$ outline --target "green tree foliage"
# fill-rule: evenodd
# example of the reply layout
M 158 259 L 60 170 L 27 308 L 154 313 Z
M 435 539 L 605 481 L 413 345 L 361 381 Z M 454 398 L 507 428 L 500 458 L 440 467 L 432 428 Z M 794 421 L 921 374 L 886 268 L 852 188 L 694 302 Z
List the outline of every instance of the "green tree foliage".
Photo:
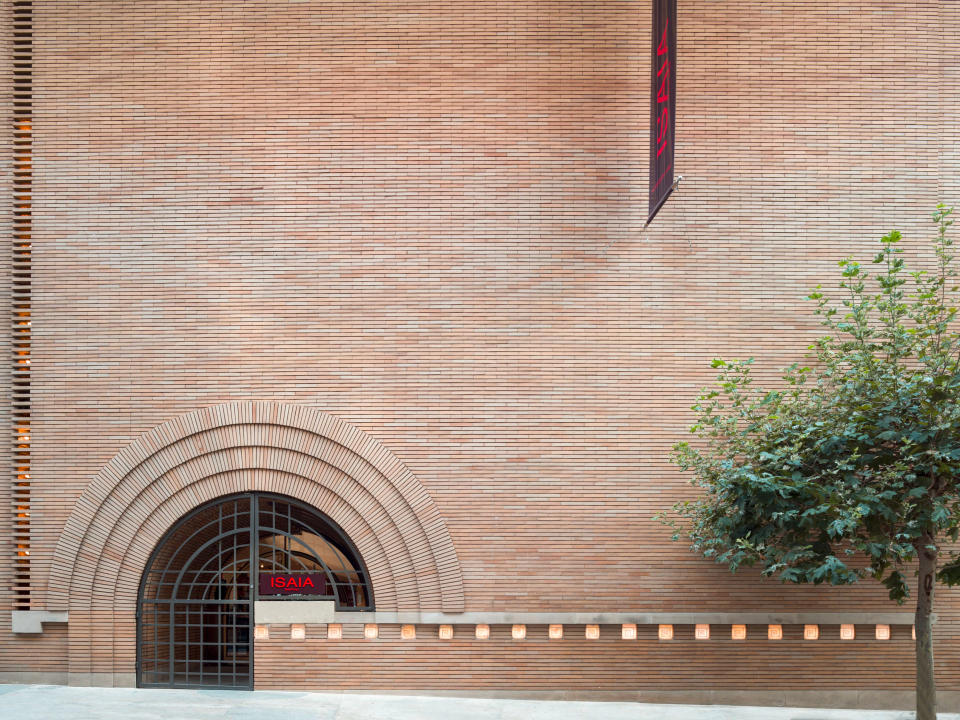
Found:
M 849 584 L 869 575 L 883 582 L 891 598 L 901 604 L 912 594 L 906 565 L 919 562 L 917 631 L 919 703 L 925 673 L 932 689 L 933 664 L 928 631 L 935 578 L 948 585 L 960 584 L 960 557 L 943 549 L 944 541 L 956 541 L 960 530 L 960 335 L 957 330 L 957 284 L 952 241 L 947 237 L 951 209 L 939 205 L 936 214 L 935 262 L 929 270 L 909 270 L 903 258 L 899 231 L 886 235 L 873 261 L 874 272 L 851 259 L 840 261 L 842 298 L 834 302 L 818 288 L 809 297 L 828 332 L 811 347 L 807 364 L 793 364 L 785 372 L 781 389 L 766 391 L 752 384 L 751 361 L 713 361 L 719 372 L 718 385 L 702 392 L 696 405 L 695 441 L 676 444 L 674 460 L 704 492 L 699 499 L 678 504 L 673 508 L 682 520 L 673 539 L 687 535 L 694 550 L 730 567 L 759 566 L 763 574 L 796 583 Z M 918 719 L 936 717 L 932 708 Z M 920 663 L 929 649 L 929 667 Z

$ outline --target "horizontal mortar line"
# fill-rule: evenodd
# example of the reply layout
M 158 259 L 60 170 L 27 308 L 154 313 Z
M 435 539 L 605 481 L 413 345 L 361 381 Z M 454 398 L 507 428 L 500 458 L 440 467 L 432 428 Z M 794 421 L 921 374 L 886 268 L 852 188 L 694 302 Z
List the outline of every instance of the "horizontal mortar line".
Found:
M 442 624 L 462 625 L 485 624 L 495 625 L 514 624 L 543 625 L 552 624 L 617 624 L 632 623 L 644 625 L 674 624 L 678 625 L 713 624 L 777 624 L 790 625 L 813 624 L 831 625 L 836 624 L 870 624 L 913 625 L 915 615 L 911 612 L 716 612 L 669 612 L 661 613 L 641 612 L 486 612 L 450 613 L 423 611 L 395 612 L 350 612 L 340 611 L 333 614 L 334 622 L 348 624 L 352 623 L 405 624 L 437 625 Z

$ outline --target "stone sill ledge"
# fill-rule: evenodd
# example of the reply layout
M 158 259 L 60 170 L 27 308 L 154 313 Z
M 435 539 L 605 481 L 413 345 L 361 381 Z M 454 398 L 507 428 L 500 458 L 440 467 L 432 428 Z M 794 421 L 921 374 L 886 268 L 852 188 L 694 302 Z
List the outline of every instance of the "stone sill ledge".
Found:
M 18 634 L 41 634 L 43 631 L 43 623 L 47 622 L 56 623 L 68 623 L 68 612 L 58 612 L 43 610 L 36 610 L 18 611 L 14 610 L 11 617 L 12 632 Z
M 366 624 L 461 625 L 487 624 L 492 625 L 547 625 L 551 624 L 574 625 L 617 625 L 631 623 L 639 625 L 692 625 L 701 624 L 724 625 L 740 624 L 753 625 L 794 625 L 815 624 L 819 625 L 866 624 L 913 625 L 914 617 L 912 612 L 786 612 L 708 613 L 590 612 L 473 612 L 453 614 L 433 611 L 383 612 L 335 612 L 331 601 L 256 601 L 255 606 L 255 622 L 260 624 L 319 623 Z M 12 611 L 12 632 L 18 634 L 42 634 L 44 623 L 68 623 L 69 613 L 43 610 Z

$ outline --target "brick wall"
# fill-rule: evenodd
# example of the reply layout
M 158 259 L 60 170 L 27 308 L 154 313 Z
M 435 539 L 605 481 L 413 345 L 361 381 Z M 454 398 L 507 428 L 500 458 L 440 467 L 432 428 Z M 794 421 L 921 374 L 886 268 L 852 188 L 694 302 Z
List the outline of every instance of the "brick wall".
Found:
M 529 626 L 527 640 L 511 641 L 509 626 L 495 626 L 488 641 L 475 640 L 469 631 L 449 641 L 437 641 L 434 627 L 418 627 L 418 640 L 400 641 L 398 627 L 391 633 L 382 627 L 380 639 L 346 638 L 340 642 L 311 637 L 304 641 L 284 639 L 283 626 L 273 628 L 274 639 L 256 642 L 256 680 L 259 689 L 364 689 L 406 687 L 424 690 L 458 690 L 469 686 L 479 689 L 588 691 L 600 688 L 614 691 L 665 690 L 680 686 L 705 689 L 744 688 L 762 690 L 792 687 L 835 689 L 854 687 L 878 665 L 895 662 L 909 668 L 913 650 L 909 630 L 883 646 L 869 640 L 841 642 L 834 626 L 830 638 L 804 643 L 801 633 L 794 633 L 777 642 L 767 641 L 765 627 L 750 627 L 747 641 L 730 641 L 729 635 L 706 642 L 693 640 L 693 627 L 678 627 L 677 640 L 657 642 L 656 627 L 641 633 L 638 641 L 621 641 L 618 628 L 605 628 L 598 640 L 585 640 L 582 626 L 568 626 L 563 641 L 548 641 L 546 626 Z M 914 678 L 904 672 L 885 684 L 890 689 L 911 689 Z M 825 678 L 817 666 L 827 663 L 844 669 Z M 798 667 L 793 658 L 800 654 L 812 660 Z
M 827 611 L 892 609 L 881 588 L 787 588 L 744 572 L 736 577 L 684 551 L 650 516 L 691 492 L 667 460 L 670 446 L 685 433 L 696 388 L 711 380 L 711 357 L 757 355 L 765 376 L 798 356 L 817 328 L 798 300 L 848 253 L 867 254 L 878 236 L 896 226 L 914 243 L 930 235 L 927 213 L 938 200 L 958 202 L 956 45 L 957 7 L 949 2 L 680 2 L 677 169 L 686 179 L 647 234 L 639 232 L 646 214 L 649 7 L 640 2 L 183 2 L 35 1 L 33 561 L 36 597 L 44 599 L 58 541 L 76 500 L 108 461 L 139 436 L 173 417 L 219 403 L 255 400 L 313 407 L 351 423 L 384 445 L 409 468 L 436 503 L 460 560 L 466 609 L 476 611 Z M 904 658 L 868 648 L 861 681 L 881 688 Z M 960 624 L 941 624 L 940 667 L 956 665 Z M 829 651 L 798 664 L 797 684 L 820 676 Z M 0 665 L 10 668 L 25 646 L 6 636 Z M 957 617 L 959 593 L 942 591 L 943 617 Z M 417 688 L 420 669 L 396 679 Z M 92 624 L 72 644 L 88 647 Z M 129 607 L 115 616 L 129 629 Z M 112 654 L 89 667 L 112 667 Z
M 837 626 L 823 627 L 820 641 L 803 641 L 801 628 L 788 630 L 782 641 L 767 641 L 765 627 L 749 626 L 747 641 L 731 641 L 728 627 L 716 627 L 711 641 L 695 641 L 692 626 L 678 626 L 673 641 L 657 642 L 655 628 L 641 628 L 637 642 L 621 640 L 618 628 L 603 627 L 598 640 L 585 640 L 583 626 L 567 626 L 563 641 L 549 641 L 546 626 L 529 626 L 526 640 L 511 640 L 509 626 L 494 626 L 489 640 L 475 640 L 469 628 L 449 641 L 437 641 L 435 627 L 418 627 L 417 640 L 400 640 L 398 627 L 382 626 L 378 640 L 363 640 L 359 626 L 352 633 L 345 627 L 344 640 L 327 641 L 321 627 L 309 627 L 306 641 L 290 641 L 286 626 L 273 626 L 270 639 L 256 642 L 255 673 L 257 689 L 387 690 L 401 688 L 435 692 L 480 691 L 551 691 L 571 697 L 638 697 L 667 699 L 679 688 L 705 693 L 748 692 L 787 695 L 791 691 L 818 691 L 828 696 L 837 691 L 878 687 L 871 681 L 878 667 L 912 667 L 913 644 L 908 627 L 895 632 L 891 640 L 880 644 L 872 638 L 872 628 L 858 627 L 861 639 L 841 642 Z M 898 671 L 884 681 L 882 690 L 902 693 L 913 688 L 912 673 Z M 941 688 L 948 693 L 956 687 L 956 677 L 948 674 L 941 678 Z M 836 669 L 827 676 L 822 672 L 824 665 Z

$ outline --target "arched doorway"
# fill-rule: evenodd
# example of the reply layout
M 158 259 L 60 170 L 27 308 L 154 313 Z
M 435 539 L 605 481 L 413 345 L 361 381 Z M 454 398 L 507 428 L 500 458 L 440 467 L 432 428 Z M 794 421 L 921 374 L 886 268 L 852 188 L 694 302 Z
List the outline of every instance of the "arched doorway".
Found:
M 354 545 L 333 521 L 315 509 L 292 498 L 274 494 L 250 492 L 222 497 L 193 510 L 170 528 L 153 551 L 141 580 L 137 609 L 137 681 L 139 687 L 207 687 L 253 689 L 253 602 L 259 599 L 333 600 L 337 610 L 373 610 L 373 596 L 368 574 Z

